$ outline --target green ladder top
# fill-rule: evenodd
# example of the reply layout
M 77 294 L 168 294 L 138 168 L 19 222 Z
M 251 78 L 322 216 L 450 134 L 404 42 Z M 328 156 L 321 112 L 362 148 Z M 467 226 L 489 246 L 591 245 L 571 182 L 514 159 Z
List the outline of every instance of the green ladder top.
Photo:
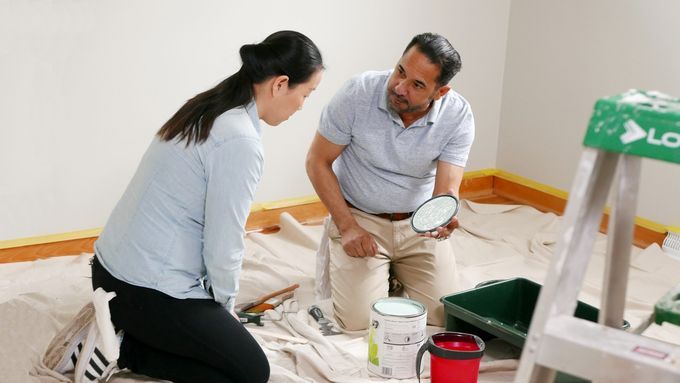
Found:
M 672 97 L 656 91 L 631 90 L 622 94 L 599 99 L 595 105 L 593 114 L 590 120 L 584 141 L 585 146 L 676 163 L 680 163 L 680 99 Z

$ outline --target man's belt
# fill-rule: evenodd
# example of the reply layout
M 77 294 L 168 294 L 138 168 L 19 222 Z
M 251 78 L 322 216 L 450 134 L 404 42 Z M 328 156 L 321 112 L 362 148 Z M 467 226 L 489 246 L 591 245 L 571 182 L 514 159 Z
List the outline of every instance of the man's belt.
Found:
M 413 212 L 401 213 L 372 213 L 366 212 L 358 208 L 350 203 L 349 201 L 345 200 L 346 204 L 350 207 L 361 211 L 365 213 L 379 217 L 391 221 L 398 221 L 410 218 L 413 214 Z

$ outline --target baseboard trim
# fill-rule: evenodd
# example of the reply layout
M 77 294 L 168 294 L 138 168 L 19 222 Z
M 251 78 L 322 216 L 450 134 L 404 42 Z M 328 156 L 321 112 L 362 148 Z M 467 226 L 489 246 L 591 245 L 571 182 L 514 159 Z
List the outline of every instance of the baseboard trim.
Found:
M 564 213 L 566 206 L 568 197 L 568 193 L 548 186 L 538 184 L 533 181 L 524 182 L 524 178 L 502 171 L 494 175 L 494 184 L 493 186 L 494 194 L 520 203 L 532 206 L 541 211 L 554 213 L 560 215 Z M 653 243 L 662 244 L 667 232 L 670 228 L 636 216 L 633 238 L 633 244 L 638 247 L 645 248 Z M 600 226 L 600 232 L 606 233 L 608 228 L 609 208 L 606 208 Z
M 515 202 L 532 206 L 544 212 L 551 212 L 559 215 L 563 214 L 568 196 L 566 192 L 511 173 L 496 169 L 486 169 L 477 171 L 466 172 L 460 188 L 461 198 L 473 200 L 495 195 Z M 92 252 L 94 243 L 102 229 L 92 229 L 83 231 L 6 241 L 0 241 L 0 263 L 28 261 L 43 258 Z M 321 220 L 329 213 L 316 195 L 271 202 L 253 204 L 246 225 L 247 232 L 260 231 L 269 232 L 277 230 L 280 214 L 286 211 L 302 223 L 313 223 Z M 634 245 L 644 248 L 653 243 L 661 244 L 669 228 L 645 219 L 637 218 L 634 233 Z M 606 233 L 608 213 L 604 213 L 601 230 Z

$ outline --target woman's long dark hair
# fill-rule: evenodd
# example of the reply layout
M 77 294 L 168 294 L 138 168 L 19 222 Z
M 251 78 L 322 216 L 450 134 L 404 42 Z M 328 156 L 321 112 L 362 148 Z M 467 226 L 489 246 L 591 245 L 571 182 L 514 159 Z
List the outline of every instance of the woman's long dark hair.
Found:
M 241 69 L 213 88 L 197 95 L 188 101 L 164 124 L 157 134 L 162 141 L 169 141 L 176 138 L 181 141 L 186 139 L 188 145 L 192 143 L 200 144 L 208 138 L 213 123 L 218 116 L 231 109 L 247 105 L 253 98 L 253 86 L 275 76 L 285 75 L 289 77 L 288 82 L 290 88 L 305 82 L 318 70 L 323 69 L 322 57 L 316 45 L 306 35 L 293 31 L 281 31 L 271 34 L 262 43 L 243 45 L 239 51 L 242 62 Z

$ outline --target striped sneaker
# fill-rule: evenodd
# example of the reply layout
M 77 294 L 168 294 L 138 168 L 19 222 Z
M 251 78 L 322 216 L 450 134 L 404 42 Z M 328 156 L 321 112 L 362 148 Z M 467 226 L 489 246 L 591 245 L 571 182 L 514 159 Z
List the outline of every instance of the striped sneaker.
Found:
M 101 379 L 106 379 L 114 373 L 120 371 L 115 360 L 110 361 L 103 355 L 102 337 L 96 322 L 92 321 L 88 330 L 87 335 L 84 341 L 78 357 L 76 357 L 75 370 L 75 379 L 76 383 L 85 382 L 97 382 Z
M 109 317 L 108 302 L 114 294 L 107 296 L 103 290 L 101 295 L 95 292 L 93 301 L 85 305 L 70 323 L 55 336 L 48 347 L 43 360 L 45 366 L 61 374 L 69 373 L 73 371 L 75 383 L 88 382 L 97 382 L 108 377 L 119 370 L 116 362 L 119 347 L 123 332 L 121 331 L 116 335 Z M 102 336 L 102 332 L 108 334 L 108 336 Z M 109 355 L 108 359 L 105 355 Z
M 95 314 L 94 305 L 88 302 L 80 311 L 70 323 L 57 333 L 48 346 L 47 350 L 43 359 L 45 366 L 57 372 L 62 374 L 73 371 L 80 355 L 91 324 L 94 322 Z

